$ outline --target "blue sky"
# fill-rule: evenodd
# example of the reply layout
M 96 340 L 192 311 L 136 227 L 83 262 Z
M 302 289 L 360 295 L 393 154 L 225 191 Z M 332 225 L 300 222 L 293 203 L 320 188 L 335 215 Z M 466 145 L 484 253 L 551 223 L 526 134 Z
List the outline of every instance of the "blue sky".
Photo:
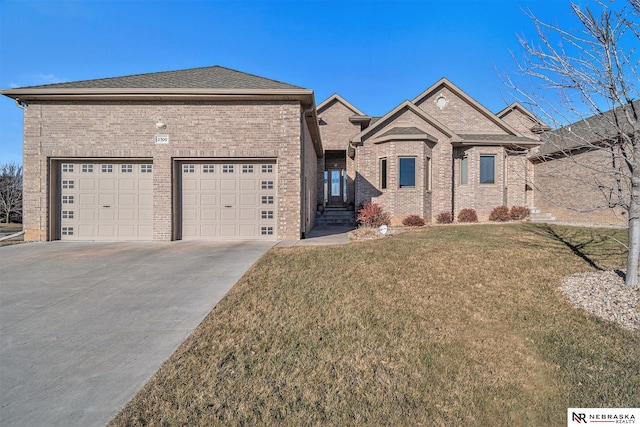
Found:
M 338 93 L 367 114 L 381 116 L 406 99 L 412 99 L 440 78 L 446 77 L 492 111 L 497 112 L 513 101 L 500 75 L 515 72 L 510 52 L 522 53 L 515 34 L 535 37 L 534 25 L 521 9 L 529 9 L 545 21 L 556 21 L 566 28 L 574 25 L 568 0 L 548 0 L 298 1 L 92 0 L 0 0 L 0 89 L 215 65 L 219 65 L 313 89 L 318 104 L 333 93 Z M 0 101 L 0 162 L 22 162 L 22 112 L 11 99 L 1 96 Z

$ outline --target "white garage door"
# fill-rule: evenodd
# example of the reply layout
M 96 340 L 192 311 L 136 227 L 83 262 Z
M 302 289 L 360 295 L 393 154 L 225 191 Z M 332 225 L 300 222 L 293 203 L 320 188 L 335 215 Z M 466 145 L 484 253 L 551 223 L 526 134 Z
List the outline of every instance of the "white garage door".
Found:
M 275 239 L 277 219 L 276 174 L 276 162 L 257 161 L 253 162 L 232 162 L 182 163 L 181 169 L 182 240 L 204 239 L 212 240 L 221 239 Z
M 60 236 L 62 240 L 153 240 L 153 169 L 151 163 L 105 162 L 62 162 L 60 173 Z

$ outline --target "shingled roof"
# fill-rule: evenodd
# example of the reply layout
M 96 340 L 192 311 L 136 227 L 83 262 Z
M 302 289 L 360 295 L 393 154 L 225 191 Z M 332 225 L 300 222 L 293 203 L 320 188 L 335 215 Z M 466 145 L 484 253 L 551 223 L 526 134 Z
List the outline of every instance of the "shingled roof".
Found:
M 636 100 L 631 103 L 605 112 L 571 124 L 553 131 L 543 133 L 542 138 L 544 142 L 536 156 L 550 156 L 560 153 L 564 153 L 589 146 L 593 146 L 605 141 L 618 138 L 618 127 L 614 124 L 617 116 L 622 124 L 622 130 L 630 135 L 634 130 L 627 120 L 624 116 L 624 109 L 631 107 L 637 111 L 640 111 L 640 101 Z
M 301 87 L 218 66 L 205 67 L 125 76 L 45 85 L 24 87 L 19 89 L 124 89 L 128 88 L 135 89 L 157 89 L 164 88 L 187 89 L 257 89 L 261 90 L 280 89 L 304 89 Z

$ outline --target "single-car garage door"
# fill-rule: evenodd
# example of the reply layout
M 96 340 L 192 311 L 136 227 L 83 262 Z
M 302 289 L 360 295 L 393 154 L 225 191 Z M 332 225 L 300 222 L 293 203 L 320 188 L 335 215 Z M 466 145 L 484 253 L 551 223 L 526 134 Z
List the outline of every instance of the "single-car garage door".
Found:
M 275 161 L 217 161 L 215 162 L 185 162 L 180 165 L 181 176 L 182 240 L 206 239 L 212 240 L 221 239 L 275 239 L 277 219 L 276 165 Z
M 134 163 L 105 161 L 95 162 L 71 162 L 63 161 L 60 165 L 60 239 L 65 240 L 153 240 L 153 168 L 151 163 Z

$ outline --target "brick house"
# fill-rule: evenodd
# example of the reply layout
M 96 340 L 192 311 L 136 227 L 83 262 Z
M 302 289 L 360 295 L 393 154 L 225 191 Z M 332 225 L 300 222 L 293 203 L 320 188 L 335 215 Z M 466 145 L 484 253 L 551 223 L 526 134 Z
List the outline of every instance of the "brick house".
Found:
M 534 184 L 536 207 L 559 219 L 578 222 L 625 226 L 629 223 L 628 212 L 623 206 L 629 203 L 631 189 L 625 164 L 631 154 L 621 152 L 619 142 L 620 136 L 617 130 L 620 125 L 629 136 L 637 135 L 637 123 L 634 131 L 628 121 L 632 114 L 626 115 L 623 106 L 585 119 L 543 134 L 544 144 L 532 152 L 529 158 L 537 172 Z M 634 101 L 625 108 L 640 111 L 640 101 Z
M 317 224 L 325 223 L 330 211 L 346 214 L 352 222 L 354 209 L 364 201 L 375 201 L 391 214 L 394 224 L 413 213 L 432 223 L 441 211 L 456 214 L 463 208 L 474 208 L 482 221 L 498 205 L 534 206 L 538 201 L 533 182 L 554 184 L 541 175 L 546 165 L 533 155 L 541 144 L 541 134 L 550 129 L 517 102 L 495 115 L 444 77 L 410 101 L 406 100 L 381 117 L 369 116 L 337 94 L 316 105 L 312 90 L 217 66 L 183 70 L 2 90 L 3 95 L 13 98 L 24 111 L 24 227 L 26 240 L 81 240 L 300 239 Z

